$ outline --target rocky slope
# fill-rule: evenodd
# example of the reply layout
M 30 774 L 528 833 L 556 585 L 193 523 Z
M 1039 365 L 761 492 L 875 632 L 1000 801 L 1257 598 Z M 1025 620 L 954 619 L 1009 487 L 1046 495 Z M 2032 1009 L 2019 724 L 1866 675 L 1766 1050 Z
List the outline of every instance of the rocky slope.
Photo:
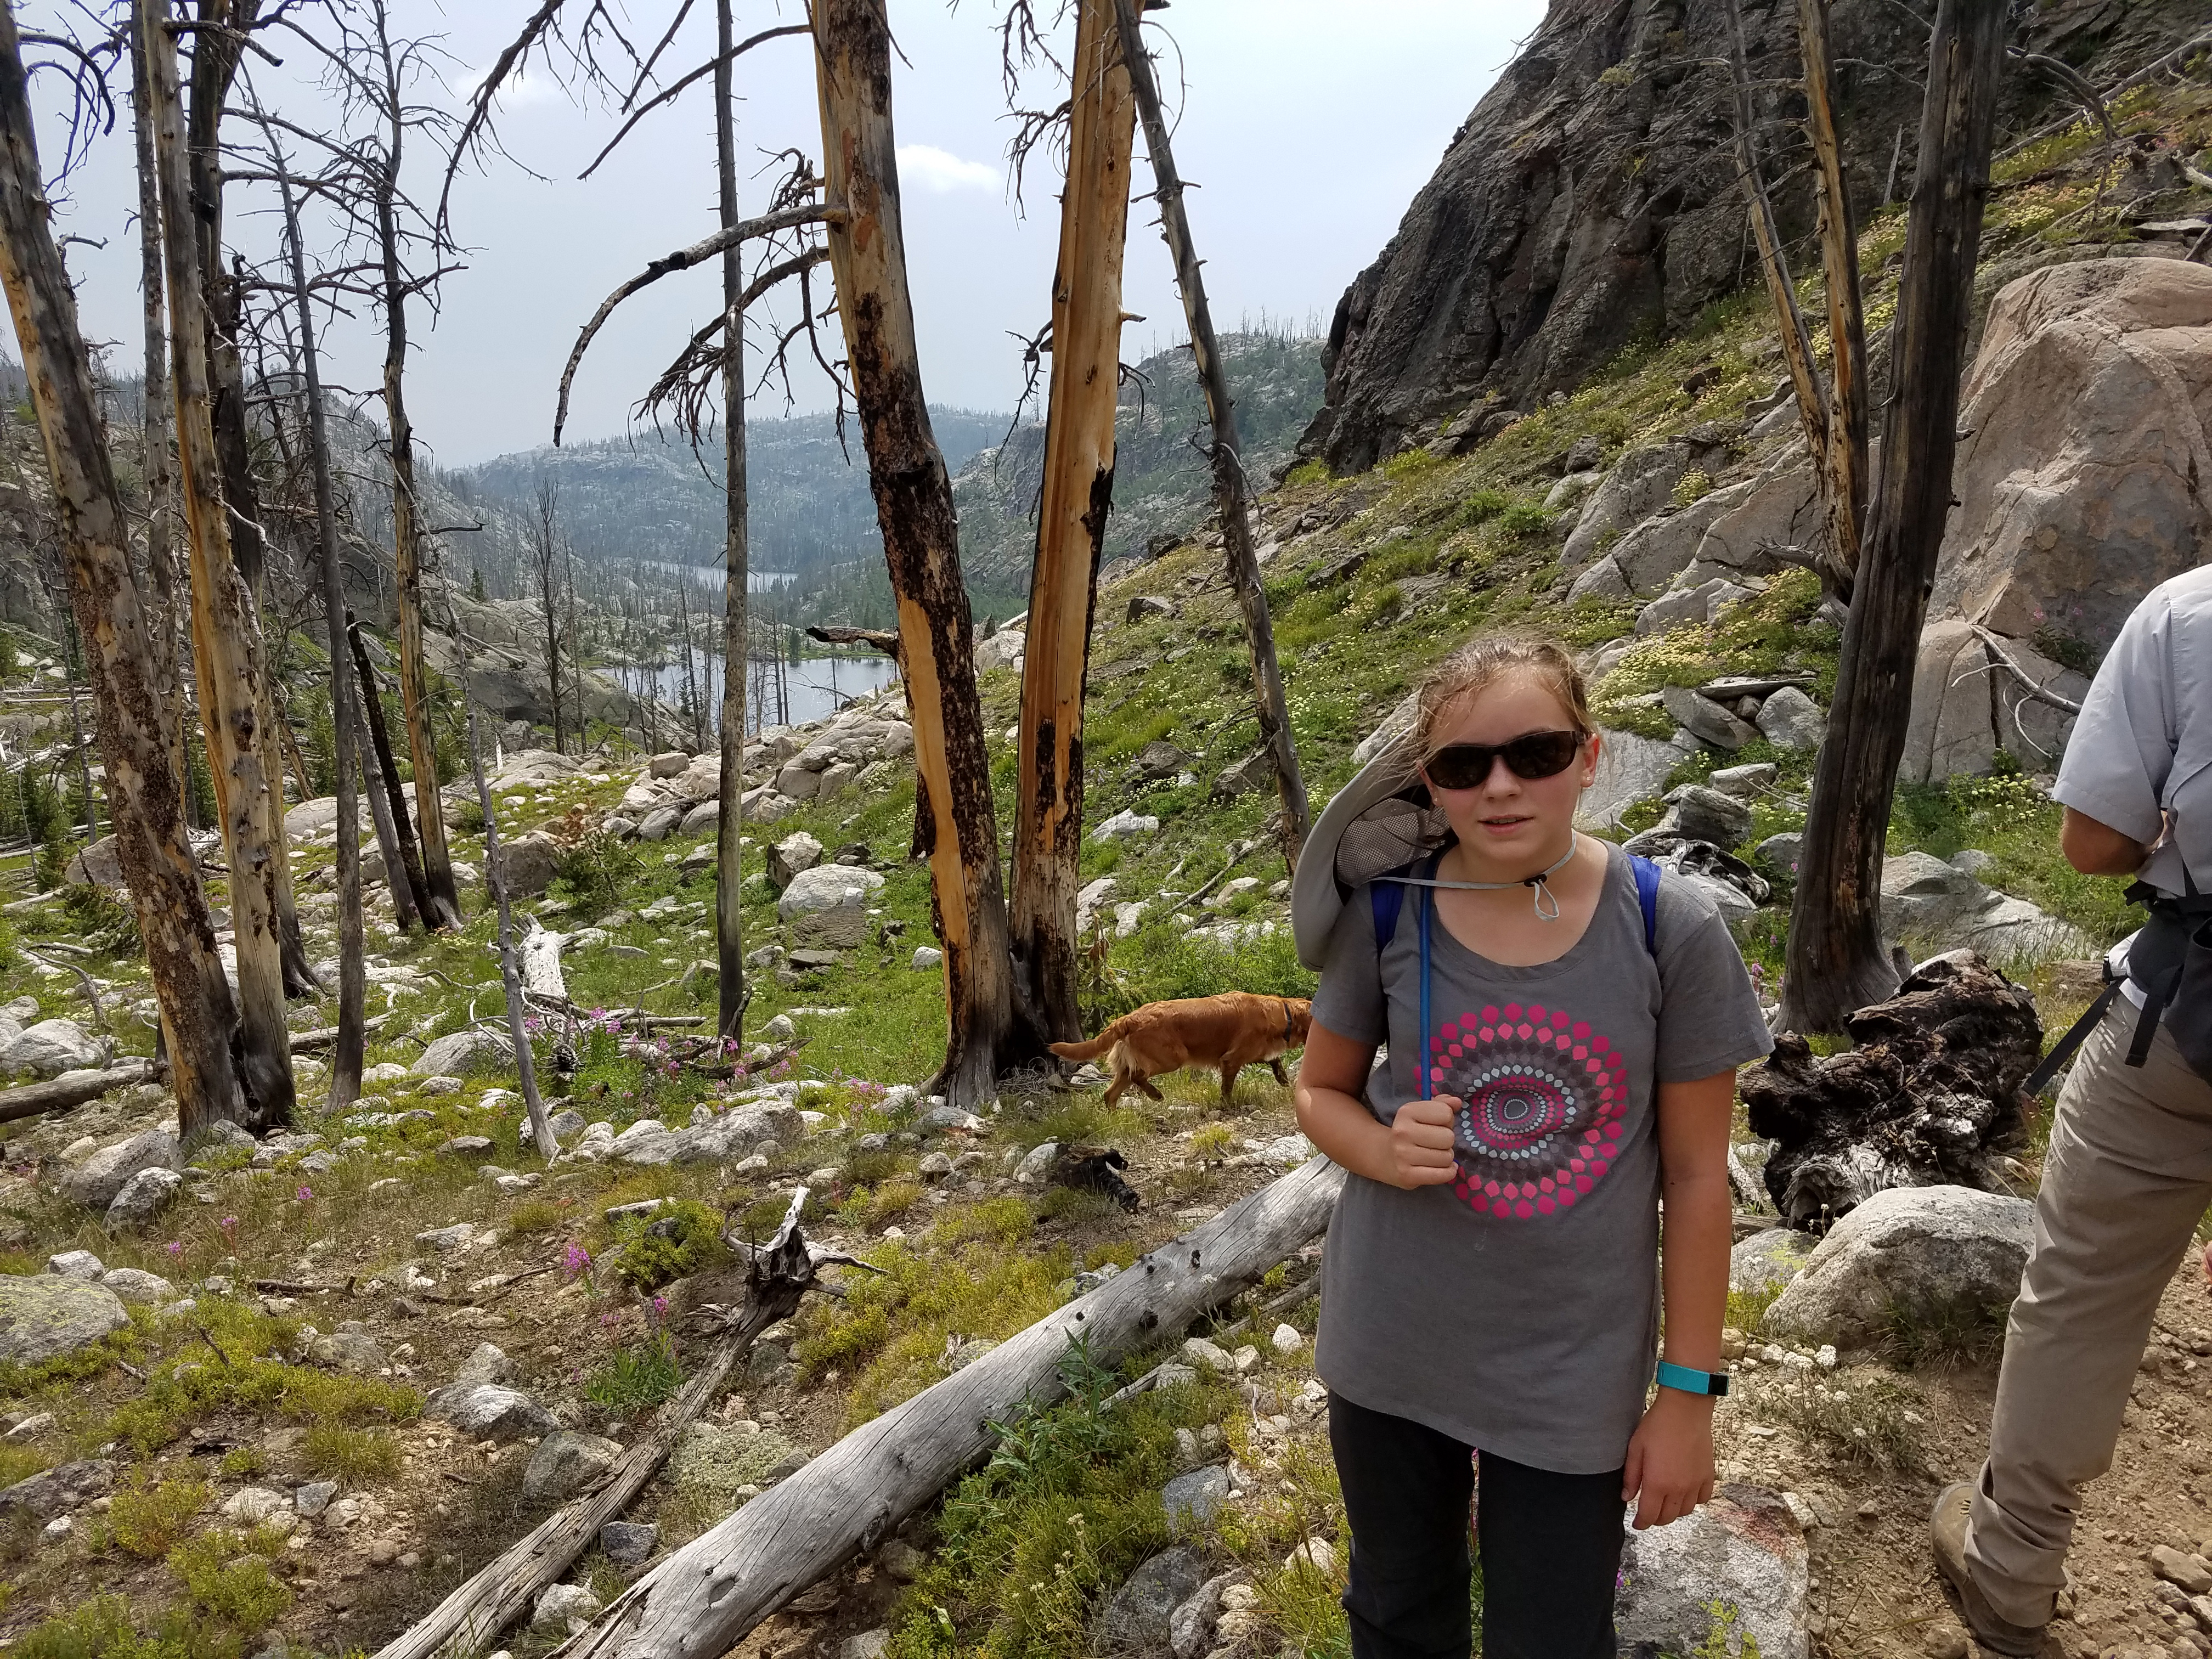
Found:
M 1460 130 L 1388 246 L 1339 301 L 1328 338 L 1327 401 L 1300 445 L 1340 472 L 1363 471 L 1479 401 L 1522 410 L 1574 387 L 1632 340 L 1677 334 L 1753 274 L 1733 161 L 1726 9 L 1677 0 L 1560 0 Z M 1860 222 L 1881 205 L 1893 147 L 1901 145 L 1900 191 L 1911 180 L 1927 33 L 1917 14 L 1884 0 L 1838 0 L 1832 7 L 1840 120 Z M 2200 9 L 2172 0 L 2062 0 L 2033 9 L 2021 46 L 2061 57 L 2105 81 L 2179 43 L 2202 26 Z M 1744 6 L 1744 26 L 1770 177 L 1791 172 L 1802 156 L 1794 8 Z M 2023 74 L 2008 88 L 2008 116 L 2014 124 L 2046 108 L 2051 86 Z M 1778 199 L 1788 234 L 1810 228 L 1809 187 L 1800 171 Z

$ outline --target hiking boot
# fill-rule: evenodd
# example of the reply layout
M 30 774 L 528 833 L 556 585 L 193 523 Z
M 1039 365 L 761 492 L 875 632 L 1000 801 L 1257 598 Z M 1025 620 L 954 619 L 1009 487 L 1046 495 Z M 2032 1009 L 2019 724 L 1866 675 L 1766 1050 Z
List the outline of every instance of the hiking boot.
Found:
M 2034 1659 L 2044 1652 L 2047 1623 L 2031 1626 L 2018 1626 L 1999 1616 L 1973 1582 L 1966 1554 L 1968 1517 L 1974 1489 L 1971 1483 L 1960 1482 L 1945 1488 L 1937 1499 L 1930 1517 L 1930 1541 L 1937 1569 L 1956 1593 L 1966 1624 L 1982 1647 L 2009 1659 Z

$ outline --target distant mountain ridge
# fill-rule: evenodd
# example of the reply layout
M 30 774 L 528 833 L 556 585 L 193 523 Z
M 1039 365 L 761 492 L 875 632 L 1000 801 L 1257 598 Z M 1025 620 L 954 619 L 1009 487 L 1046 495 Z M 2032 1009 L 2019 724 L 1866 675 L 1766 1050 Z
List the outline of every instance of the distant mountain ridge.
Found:
M 561 520 L 580 562 L 605 568 L 647 563 L 719 567 L 724 548 L 721 447 L 718 438 L 693 449 L 671 429 L 617 440 L 523 452 L 436 475 L 453 497 L 512 522 L 528 519 L 539 478 L 550 474 L 559 485 Z M 842 447 L 830 415 L 752 421 L 747 432 L 751 557 L 755 570 L 793 572 L 798 613 L 809 618 L 888 625 L 892 613 L 858 425 L 849 418 Z M 1025 605 L 1044 441 L 1044 421 L 934 406 L 930 414 L 960 508 L 962 561 L 978 616 L 1008 614 Z M 1210 474 L 1201 449 L 1206 416 L 1187 347 L 1157 353 L 1129 370 L 1120 394 L 1115 500 L 1105 542 L 1108 558 L 1140 550 L 1153 537 L 1193 531 L 1209 511 Z M 1258 485 L 1291 458 L 1291 445 L 1322 402 L 1322 340 L 1280 331 L 1243 331 L 1222 337 L 1249 470 Z

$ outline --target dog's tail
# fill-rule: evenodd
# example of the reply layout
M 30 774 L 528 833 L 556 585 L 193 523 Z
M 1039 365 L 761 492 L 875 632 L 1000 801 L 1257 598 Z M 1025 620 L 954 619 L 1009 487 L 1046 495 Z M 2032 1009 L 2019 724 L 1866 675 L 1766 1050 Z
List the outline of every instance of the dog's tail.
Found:
M 1094 1038 L 1084 1042 L 1056 1042 L 1048 1045 L 1053 1053 L 1063 1058 L 1079 1060 L 1088 1060 L 1103 1054 L 1119 1041 L 1121 1021 L 1116 1020 L 1104 1028 Z

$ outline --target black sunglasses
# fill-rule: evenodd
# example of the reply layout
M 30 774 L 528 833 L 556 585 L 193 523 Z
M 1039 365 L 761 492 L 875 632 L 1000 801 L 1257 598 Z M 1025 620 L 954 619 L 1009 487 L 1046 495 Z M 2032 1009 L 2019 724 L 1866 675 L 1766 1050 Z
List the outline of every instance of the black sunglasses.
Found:
M 1528 732 L 1497 745 L 1456 744 L 1445 746 L 1431 757 L 1425 769 L 1430 783 L 1444 789 L 1462 790 L 1478 787 L 1490 777 L 1495 761 L 1502 757 L 1510 771 L 1522 780 L 1538 780 L 1554 776 L 1572 764 L 1586 736 L 1577 729 Z

